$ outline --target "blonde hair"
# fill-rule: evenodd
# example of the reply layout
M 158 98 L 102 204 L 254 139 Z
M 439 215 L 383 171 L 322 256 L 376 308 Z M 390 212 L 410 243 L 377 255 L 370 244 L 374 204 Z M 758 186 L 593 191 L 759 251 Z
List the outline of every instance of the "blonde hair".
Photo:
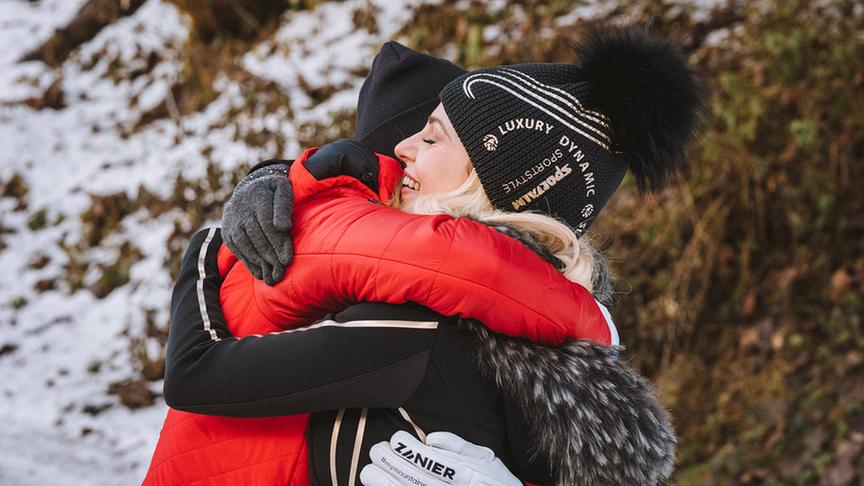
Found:
M 593 292 L 596 284 L 595 279 L 600 277 L 595 270 L 595 251 L 584 238 L 580 240 L 569 226 L 549 216 L 533 212 L 512 213 L 495 209 L 486 195 L 476 171 L 472 170 L 467 179 L 461 186 L 450 192 L 429 195 L 419 194 L 413 197 L 408 202 L 402 203 L 398 199 L 399 189 L 393 203 L 403 210 L 416 214 L 447 214 L 457 217 L 468 217 L 487 224 L 508 226 L 530 235 L 562 262 L 564 267 L 560 271 L 567 278 Z

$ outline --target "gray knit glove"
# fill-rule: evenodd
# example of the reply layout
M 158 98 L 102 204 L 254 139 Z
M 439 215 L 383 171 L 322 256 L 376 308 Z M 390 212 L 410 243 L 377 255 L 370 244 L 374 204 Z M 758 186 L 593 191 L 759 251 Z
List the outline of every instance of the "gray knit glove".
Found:
M 274 285 L 284 278 L 286 268 L 293 259 L 293 246 L 291 236 L 292 222 L 291 215 L 293 204 L 293 190 L 288 176 L 289 166 L 284 163 L 263 167 L 254 171 L 241 180 L 224 209 L 222 221 L 222 234 L 225 244 L 244 264 L 256 279 L 263 280 L 269 285 Z

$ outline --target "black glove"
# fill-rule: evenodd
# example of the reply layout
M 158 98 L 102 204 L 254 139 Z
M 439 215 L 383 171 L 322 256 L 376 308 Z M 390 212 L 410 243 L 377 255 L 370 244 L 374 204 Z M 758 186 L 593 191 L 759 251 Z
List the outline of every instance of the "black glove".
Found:
M 361 143 L 350 139 L 341 139 L 334 142 L 324 145 L 314 154 L 303 162 L 305 168 L 318 180 L 344 175 L 351 176 L 359 180 L 372 190 L 377 193 L 378 187 L 379 164 L 378 159 L 374 152 Z
M 223 239 L 227 246 L 244 264 L 254 277 L 272 286 L 283 279 L 286 267 L 293 261 L 293 246 L 290 233 L 292 226 L 291 212 L 293 205 L 293 191 L 288 175 L 289 165 L 285 163 L 273 163 L 269 161 L 259 165 L 239 183 L 224 209 L 222 221 L 222 231 Z

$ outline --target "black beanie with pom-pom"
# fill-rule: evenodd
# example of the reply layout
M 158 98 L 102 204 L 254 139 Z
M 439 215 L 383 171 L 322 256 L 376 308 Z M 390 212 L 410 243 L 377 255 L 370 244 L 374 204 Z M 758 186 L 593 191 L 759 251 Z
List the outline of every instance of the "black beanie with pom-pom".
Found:
M 496 208 L 508 212 L 533 210 L 564 220 L 580 237 L 589 227 L 630 169 L 640 189 L 661 189 L 676 168 L 688 143 L 694 138 L 704 107 L 704 91 L 680 50 L 670 42 L 649 35 L 643 28 L 593 28 L 581 44 L 573 46 L 582 64 L 522 64 L 481 69 L 466 74 L 449 83 L 440 94 L 442 104 L 468 154 L 489 199 Z

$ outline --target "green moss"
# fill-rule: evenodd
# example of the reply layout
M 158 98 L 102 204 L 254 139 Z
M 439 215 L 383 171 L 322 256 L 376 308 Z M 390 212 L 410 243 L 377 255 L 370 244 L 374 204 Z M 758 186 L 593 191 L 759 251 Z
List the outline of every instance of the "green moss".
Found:
M 818 129 L 818 123 L 812 120 L 792 120 L 789 125 L 789 131 L 793 138 L 802 149 L 811 149 L 816 148 L 819 142 Z
M 26 208 L 28 204 L 27 197 L 29 192 L 29 188 L 24 179 L 19 172 L 14 172 L 8 181 L 4 181 L 0 180 L 0 197 L 5 198 L 11 198 L 16 200 L 17 202 L 15 210 L 22 210 Z
M 48 222 L 47 213 L 46 209 L 40 209 L 29 218 L 27 224 L 28 228 L 32 231 L 37 231 L 45 228 Z
M 135 245 L 129 242 L 124 242 L 118 250 L 118 255 L 116 259 L 109 264 L 101 266 L 99 269 L 101 273 L 97 281 L 89 287 L 90 291 L 98 298 L 104 298 L 114 290 L 128 283 L 130 279 L 130 271 L 132 266 L 143 258 L 143 255 Z
M 123 219 L 133 211 L 133 201 L 123 192 L 106 195 L 91 195 L 91 207 L 80 216 L 83 226 L 84 241 L 87 247 L 98 246 L 105 237 L 119 227 Z

